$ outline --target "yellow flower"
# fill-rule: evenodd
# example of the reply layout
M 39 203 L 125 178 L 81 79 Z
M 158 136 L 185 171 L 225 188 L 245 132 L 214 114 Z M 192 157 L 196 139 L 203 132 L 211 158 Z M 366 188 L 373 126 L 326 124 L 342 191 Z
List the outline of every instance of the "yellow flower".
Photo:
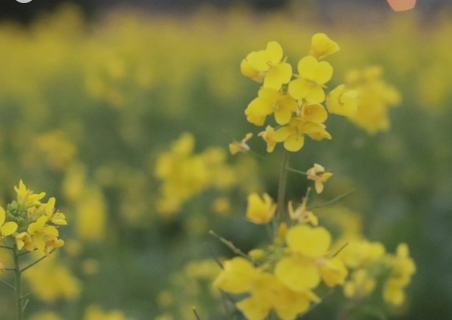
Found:
M 344 293 L 346 297 L 353 298 L 362 298 L 367 296 L 371 294 L 374 290 L 376 286 L 376 283 L 375 279 L 371 277 L 365 269 L 359 269 L 352 274 L 351 279 L 344 284 Z
M 301 204 L 294 210 L 293 206 L 292 201 L 289 201 L 288 205 L 289 215 L 291 219 L 298 222 L 299 223 L 310 223 L 314 226 L 318 226 L 318 217 L 314 215 L 314 213 L 310 211 L 308 211 L 307 206 L 307 198 L 304 198 Z
M 28 251 L 30 251 L 30 252 L 34 250 L 34 245 L 31 236 L 26 232 L 22 232 L 15 236 L 16 244 L 18 249 L 21 250 L 24 248 Z
M 276 205 L 268 194 L 264 194 L 262 198 L 256 193 L 253 193 L 248 196 L 248 205 L 246 214 L 246 218 L 250 221 L 256 224 L 265 224 L 272 220 L 276 210 Z
M 46 204 L 43 205 L 45 209 L 45 214 L 47 217 L 49 221 L 56 225 L 67 225 L 66 217 L 65 217 L 64 213 L 56 211 L 55 210 L 55 203 L 56 201 L 54 197 L 51 197 Z
M 297 255 L 293 255 L 282 259 L 276 264 L 275 273 L 276 277 L 287 287 L 297 292 L 303 292 L 307 290 L 316 288 L 319 284 L 321 279 L 317 266 L 314 260 Z
M 265 131 L 259 133 L 258 136 L 262 137 L 263 139 L 267 144 L 267 152 L 269 153 L 273 152 L 277 142 L 275 139 L 275 131 L 273 127 L 269 126 L 267 126 Z
M 31 237 L 34 244 L 36 248 L 47 253 L 47 247 L 46 242 L 54 240 L 58 237 L 59 233 L 55 227 L 47 225 L 48 219 L 46 216 L 40 216 L 37 221 L 30 224 L 27 230 Z
M 306 225 L 297 225 L 289 230 L 286 236 L 286 241 L 288 245 L 292 252 L 298 253 L 304 256 L 313 258 L 317 258 L 325 255 L 326 254 L 331 242 L 331 235 L 325 228 L 321 227 L 312 228 Z
M 12 221 L 6 222 L 5 223 L 6 217 L 6 213 L 4 208 L 2 207 L 0 207 L 0 236 L 8 236 L 12 234 L 16 231 L 18 227 L 17 223 Z
M 29 190 L 23 182 L 21 179 L 19 182 L 19 186 L 14 188 L 16 192 L 17 196 L 17 200 L 18 204 L 22 206 L 26 209 L 36 205 L 41 205 L 40 200 L 45 197 L 45 193 L 43 192 L 42 192 L 38 194 L 34 194 L 33 191 Z
M 280 91 L 270 88 L 263 87 L 259 90 L 258 97 L 253 100 L 248 106 L 245 113 L 249 122 L 259 126 L 263 125 L 267 116 L 273 113 L 275 114 L 275 119 L 278 124 L 283 125 L 288 123 L 292 115 L 299 108 L 297 103 L 290 95 L 283 95 Z
M 331 113 L 344 116 L 349 117 L 355 114 L 357 110 L 358 106 L 358 91 L 354 90 L 345 90 L 345 85 L 341 85 L 331 91 L 327 99 L 327 103 L 328 111 Z
M 241 63 L 241 71 L 243 75 L 255 81 L 260 83 L 264 82 L 264 87 L 271 88 L 278 90 L 281 88 L 282 84 L 288 83 L 292 75 L 292 69 L 291 65 L 283 61 L 283 51 L 279 43 L 275 41 L 271 41 L 267 45 L 266 49 L 259 51 L 250 53 Z
M 310 54 L 319 60 L 329 55 L 339 51 L 340 49 L 339 45 L 335 42 L 330 39 L 326 34 L 322 33 L 318 33 L 312 36 Z
M 335 286 L 344 284 L 345 279 L 348 275 L 348 271 L 345 266 L 343 262 L 339 258 L 335 258 L 330 260 L 324 260 L 320 262 L 320 273 L 324 282 L 330 287 L 334 287 Z
M 383 297 L 385 301 L 391 304 L 396 306 L 400 306 L 405 300 L 405 296 L 404 289 L 410 282 L 413 275 L 416 271 L 416 266 L 413 260 L 410 258 L 408 246 L 403 243 L 398 245 L 396 255 L 395 257 L 389 257 L 390 264 L 392 265 L 391 273 L 389 278 L 386 282 L 383 288 Z
M 245 259 L 240 257 L 236 257 L 232 259 L 225 262 L 223 266 L 224 268 L 220 275 L 216 278 L 213 284 L 215 288 L 228 292 L 237 294 L 244 293 L 249 291 L 254 281 L 257 274 L 257 271 L 252 264 L 252 263 Z
M 333 68 L 329 63 L 324 61 L 320 62 L 315 58 L 311 56 L 308 56 L 301 59 L 298 64 L 298 73 L 299 71 L 298 79 L 294 80 L 289 83 L 289 94 L 296 99 L 299 100 L 305 99 L 309 103 L 322 103 L 325 99 L 325 94 L 323 90 L 323 85 L 330 80 L 333 74 Z
M 289 151 L 296 152 L 300 150 L 304 145 L 304 133 L 302 128 L 305 122 L 298 118 L 292 118 L 288 125 L 282 127 L 277 130 L 274 135 L 274 139 L 278 142 L 284 142 L 284 148 Z
M 324 188 L 323 184 L 329 180 L 332 176 L 333 174 L 329 172 L 325 172 L 325 168 L 322 166 L 318 164 L 314 164 L 314 166 L 307 171 L 308 178 L 309 180 L 313 180 L 315 183 L 315 189 L 318 194 L 322 193 Z
M 351 240 L 341 253 L 341 258 L 344 262 L 349 268 L 361 268 L 380 260 L 385 253 L 385 248 L 381 243 L 375 242 L 369 242 L 365 240 Z
M 234 155 L 240 152 L 246 153 L 247 152 L 251 149 L 250 148 L 246 142 L 252 138 L 253 134 L 251 133 L 247 133 L 244 139 L 241 140 L 241 142 L 234 141 L 233 143 L 229 144 L 229 150 L 232 155 Z
M 321 124 L 325 122 L 327 120 L 328 114 L 324 107 L 320 104 L 304 104 L 302 108 L 301 113 L 301 117 L 304 121 L 309 122 L 311 122 Z

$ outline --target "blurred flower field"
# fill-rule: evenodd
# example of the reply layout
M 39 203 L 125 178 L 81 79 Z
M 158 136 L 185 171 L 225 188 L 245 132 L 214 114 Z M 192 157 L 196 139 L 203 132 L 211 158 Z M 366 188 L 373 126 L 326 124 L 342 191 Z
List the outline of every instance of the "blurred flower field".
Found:
M 221 293 L 211 285 L 221 272 L 215 258 L 232 258 L 235 253 L 208 232 L 212 230 L 246 252 L 267 240 L 266 228 L 245 222 L 248 195 L 267 192 L 274 200 L 278 192 L 279 162 L 283 148 L 279 145 L 268 155 L 266 143 L 256 136 L 247 142 L 252 152 L 231 155 L 227 145 L 242 138 L 255 127 L 246 120 L 245 109 L 256 98 L 258 86 L 242 76 L 239 64 L 249 52 L 264 48 L 269 41 L 279 41 L 293 66 L 299 61 L 290 59 L 308 54 L 312 35 L 322 31 L 340 44 L 341 50 L 328 58 L 335 70 L 327 87 L 329 92 L 342 83 L 353 84 L 356 75 L 375 72 L 388 84 L 384 104 L 392 105 L 385 112 L 361 121 L 330 116 L 327 128 L 333 139 L 319 143 L 306 139 L 302 152 L 291 155 L 290 166 L 302 169 L 320 163 L 333 173 L 321 195 L 313 194 L 310 199 L 322 224 L 328 226 L 334 238 L 364 235 L 369 241 L 382 243 L 390 253 L 403 252 L 406 243 L 417 268 L 401 306 L 385 306 L 380 295 L 371 296 L 369 305 L 353 317 L 343 319 L 452 319 L 452 307 L 447 303 L 452 297 L 452 90 L 451 19 L 449 13 L 428 21 L 412 12 L 390 15 L 379 24 L 356 27 L 352 21 L 326 21 L 301 5 L 288 11 L 273 13 L 254 13 L 242 7 L 220 12 L 207 7 L 187 17 L 167 16 L 123 10 L 111 13 L 87 23 L 75 7 L 62 7 L 58 13 L 42 17 L 26 28 L 6 21 L 0 27 L 0 204 L 4 207 L 15 197 L 14 188 L 21 178 L 31 190 L 44 191 L 57 199 L 55 206 L 65 214 L 68 225 L 59 230 L 65 246 L 24 273 L 24 288 L 31 293 L 25 319 L 41 320 L 74 319 L 94 320 L 151 319 L 167 320 L 194 319 L 193 306 L 201 319 L 225 319 Z M 312 309 L 303 319 L 335 319 L 344 302 L 343 289 L 334 289 L 320 306 Z M 287 178 L 287 196 L 299 202 L 312 181 L 295 173 Z M 9 287 L 2 285 L 0 319 L 15 319 L 14 301 Z M 7 253 L 0 250 L 0 260 L 6 267 L 12 263 Z M 343 194 L 349 195 L 325 207 L 321 205 Z M 5 269 L 0 278 L 11 283 L 13 278 Z M 369 101 L 378 101 L 370 94 Z

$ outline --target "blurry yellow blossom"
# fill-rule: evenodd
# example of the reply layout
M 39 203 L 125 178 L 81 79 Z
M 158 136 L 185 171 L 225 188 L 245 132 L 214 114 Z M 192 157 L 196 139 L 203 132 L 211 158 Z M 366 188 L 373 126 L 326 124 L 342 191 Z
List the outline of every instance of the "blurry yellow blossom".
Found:
M 339 258 L 335 258 L 330 260 L 325 259 L 320 261 L 320 273 L 324 282 L 330 287 L 333 287 L 339 285 L 343 285 L 348 274 L 348 271 L 342 260 L 338 259 Z
M 223 266 L 224 268 L 222 272 L 216 279 L 214 282 L 214 286 L 218 289 L 233 293 L 243 293 L 249 291 L 253 283 L 258 272 L 254 267 L 252 263 L 240 257 L 237 257 L 225 262 Z
M 272 41 L 267 44 L 266 49 L 248 54 L 241 64 L 241 68 L 242 74 L 251 79 L 260 83 L 263 82 L 264 87 L 271 88 L 278 90 L 281 88 L 282 84 L 288 83 L 292 75 L 292 69 L 291 65 L 283 61 L 283 51 L 279 43 Z
M 330 92 L 327 99 L 327 103 L 328 111 L 331 113 L 348 117 L 354 115 L 358 107 L 358 91 L 354 90 L 346 90 L 345 85 L 341 85 L 336 88 Z
M 275 213 L 276 209 L 276 205 L 268 194 L 264 194 L 261 198 L 257 193 L 253 193 L 248 196 L 248 204 L 246 214 L 246 218 L 250 221 L 256 224 L 265 224 L 271 221 Z
M 332 176 L 333 174 L 330 172 L 326 172 L 324 167 L 318 164 L 314 164 L 314 166 L 307 171 L 307 176 L 309 180 L 313 180 L 315 183 L 315 189 L 318 194 L 322 193 L 324 188 L 323 184 L 329 180 Z
M 318 34 L 314 34 L 311 40 L 311 45 L 310 54 L 316 58 L 320 60 L 329 55 L 339 51 L 340 49 L 339 45 L 335 42 L 330 39 L 326 34 L 322 33 L 316 33 Z
M 103 194 L 99 188 L 95 186 L 86 186 L 83 196 L 76 203 L 76 214 L 75 225 L 77 236 L 86 241 L 95 242 L 103 240 L 106 232 L 107 210 Z
M 63 320 L 63 318 L 61 317 L 56 313 L 52 311 L 43 311 L 45 312 L 41 312 L 33 314 L 34 315 L 30 317 L 30 320 Z
M 259 133 L 258 136 L 262 137 L 262 139 L 266 142 L 267 146 L 267 152 L 272 153 L 276 145 L 277 141 L 275 139 L 275 131 L 273 127 L 269 126 L 267 126 L 265 131 Z
M 247 133 L 244 139 L 241 140 L 241 142 L 234 141 L 233 143 L 229 144 L 229 150 L 232 155 L 234 155 L 240 152 L 246 153 L 247 152 L 251 149 L 250 148 L 247 143 L 247 141 L 251 139 L 253 135 L 252 133 Z
M 409 285 L 411 278 L 416 271 L 416 267 L 414 261 L 410 258 L 408 246 L 404 243 L 398 245 L 395 256 L 388 257 L 389 263 L 391 267 L 391 272 L 389 278 L 384 285 L 383 292 L 383 297 L 385 301 L 396 306 L 399 306 L 404 303 L 405 297 L 404 288 Z
M 295 209 L 294 209 L 292 201 L 289 201 L 288 206 L 289 215 L 291 219 L 298 222 L 299 223 L 310 223 L 314 226 L 318 226 L 318 218 L 313 212 L 308 210 L 307 205 L 307 198 L 304 198 L 301 204 Z
M 77 150 L 75 146 L 69 139 L 64 131 L 57 130 L 42 134 L 35 138 L 36 140 L 36 147 L 44 154 L 49 165 L 54 168 L 60 170 L 66 168 L 74 158 L 76 154 Z
M 61 261 L 57 261 L 56 255 L 54 254 L 48 257 L 32 268 L 28 269 L 24 276 L 29 285 L 31 292 L 39 299 L 46 302 L 53 302 L 61 300 L 73 300 L 79 297 L 81 289 L 81 282 L 70 272 L 69 268 L 62 264 Z
M 75 201 L 83 195 L 83 191 L 86 183 L 86 174 L 85 169 L 83 165 L 79 163 L 73 163 L 65 172 L 65 176 L 63 181 L 62 190 L 64 195 L 68 200 Z
M 351 274 L 351 279 L 347 281 L 344 285 L 344 293 L 346 297 L 353 298 L 357 299 L 365 297 L 371 294 L 374 290 L 376 286 L 376 280 L 368 274 L 368 272 L 364 269 L 360 269 Z
M 299 71 L 298 79 L 292 81 L 289 85 L 289 94 L 298 100 L 304 99 L 309 103 L 322 103 L 326 97 L 322 87 L 330 80 L 333 74 L 333 68 L 329 63 L 324 61 L 320 62 L 315 58 L 311 56 L 308 56 L 301 59 L 298 64 L 298 73 Z
M 83 320 L 127 320 L 127 318 L 124 314 L 124 313 L 118 310 L 108 311 L 110 312 L 104 311 L 100 308 L 94 305 L 91 305 L 86 309 L 85 314 Z
M 212 204 L 212 210 L 216 213 L 220 215 L 224 215 L 229 213 L 231 209 L 231 207 L 229 199 L 225 197 L 219 197 L 215 199 Z
M 366 240 L 362 239 L 363 240 L 350 240 L 346 246 L 341 253 L 340 257 L 349 268 L 353 268 L 355 269 L 365 267 L 377 261 L 382 258 L 385 253 L 385 247 L 381 243 L 375 242 L 370 242 Z
M 400 96 L 397 90 L 385 82 L 382 78 L 382 69 L 378 67 L 371 67 L 361 71 L 355 70 L 349 72 L 346 78 L 347 86 L 354 90 L 358 93 L 359 98 L 356 112 L 350 116 L 351 121 L 368 132 L 372 134 L 389 129 L 389 108 L 395 106 L 400 103 Z

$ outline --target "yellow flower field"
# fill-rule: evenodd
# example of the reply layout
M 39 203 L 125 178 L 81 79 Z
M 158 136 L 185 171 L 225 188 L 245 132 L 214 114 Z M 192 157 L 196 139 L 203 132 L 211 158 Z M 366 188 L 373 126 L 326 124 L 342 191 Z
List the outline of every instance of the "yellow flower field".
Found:
M 452 310 L 449 304 L 451 267 L 452 121 L 452 51 L 450 11 L 428 19 L 417 10 L 382 15 L 367 11 L 369 23 L 358 24 L 338 10 L 334 19 L 326 19 L 307 5 L 293 3 L 289 9 L 272 12 L 257 12 L 243 6 L 221 10 L 207 7 L 183 16 L 119 9 L 88 21 L 76 7 L 63 6 L 55 13 L 42 16 L 27 27 L 8 21 L 0 23 L 0 247 L 0 319 L 64 320 L 186 319 L 450 319 Z

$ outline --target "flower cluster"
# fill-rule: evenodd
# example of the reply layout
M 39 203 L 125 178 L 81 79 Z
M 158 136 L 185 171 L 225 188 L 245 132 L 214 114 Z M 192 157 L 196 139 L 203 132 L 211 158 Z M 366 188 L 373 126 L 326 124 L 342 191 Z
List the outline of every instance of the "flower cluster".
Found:
M 45 193 L 36 194 L 29 190 L 21 179 L 18 187 L 14 187 L 17 195 L 16 199 L 6 206 L 6 210 L 0 206 L 0 233 L 4 241 L 9 241 L 4 238 L 8 239 L 20 250 L 25 250 L 30 251 L 38 250 L 48 255 L 50 250 L 54 248 L 58 248 L 64 246 L 64 240 L 59 238 L 59 226 L 67 225 L 65 214 L 55 209 L 55 198 L 51 198 L 45 203 L 40 201 L 45 197 Z
M 356 92 L 359 96 L 358 104 L 355 102 L 348 102 L 353 100 L 349 93 L 342 96 L 343 105 L 354 105 L 355 112 L 349 116 L 351 121 L 371 134 L 388 130 L 390 124 L 388 114 L 389 108 L 396 106 L 400 103 L 400 96 L 397 90 L 393 87 L 387 84 L 382 78 L 383 72 L 381 68 L 376 66 L 367 68 L 363 70 L 354 70 L 349 72 L 346 77 L 346 88 L 352 89 L 352 92 Z M 332 92 L 330 98 L 336 97 L 337 93 Z M 335 105 L 332 99 L 329 104 Z
M 161 153 L 156 159 L 155 174 L 161 181 L 160 194 L 157 204 L 157 208 L 160 214 L 171 216 L 176 213 L 182 206 L 187 201 L 209 188 L 214 188 L 221 191 L 226 191 L 237 185 L 238 180 L 238 176 L 244 176 L 239 165 L 234 166 L 226 164 L 226 154 L 221 148 L 209 148 L 201 153 L 195 153 L 195 139 L 191 134 L 185 133 L 176 140 L 169 151 Z M 218 197 L 212 204 L 216 211 L 222 212 L 229 207 L 225 197 Z M 246 147 L 246 141 L 240 143 L 236 142 L 230 146 L 231 152 L 239 152 Z
M 214 282 L 215 287 L 226 292 L 234 294 L 247 294 L 247 297 L 236 304 L 238 309 L 249 319 L 265 319 L 270 312 L 275 312 L 280 319 L 294 319 L 298 316 L 308 311 L 312 303 L 319 303 L 322 299 L 313 291 L 323 285 L 334 287 L 343 284 L 348 273 L 343 262 L 335 254 L 331 249 L 332 236 L 324 227 L 315 227 L 317 219 L 294 219 L 291 227 L 284 223 L 280 224 L 277 236 L 273 244 L 266 249 L 255 249 L 250 252 L 248 258 L 242 257 L 236 257 L 224 263 L 224 269 Z
M 265 50 L 251 52 L 241 63 L 242 74 L 255 81 L 263 84 L 258 93 L 258 97 L 251 101 L 245 112 L 248 121 L 257 126 L 263 126 L 269 116 L 273 115 L 278 127 L 267 126 L 265 130 L 259 134 L 267 144 L 267 151 L 272 153 L 277 143 L 283 143 L 286 150 L 294 152 L 298 151 L 303 147 L 305 135 L 315 140 L 331 139 L 331 135 L 327 132 L 325 123 L 329 114 L 323 104 L 326 99 L 325 86 L 331 80 L 333 73 L 333 68 L 330 63 L 322 60 L 329 55 L 339 51 L 339 46 L 326 35 L 322 33 L 313 35 L 309 54 L 299 60 L 297 68 L 298 74 L 293 74 L 292 66 L 286 62 L 281 45 L 274 41 L 269 42 Z M 356 110 L 358 95 L 356 91 L 345 89 L 343 85 L 330 92 L 328 107 L 328 112 L 346 116 L 351 116 Z
M 351 276 L 344 286 L 344 293 L 347 297 L 359 300 L 369 297 L 377 288 L 377 280 L 384 280 L 383 291 L 382 293 L 384 301 L 395 306 L 399 306 L 404 303 L 405 299 L 404 289 L 410 282 L 412 277 L 416 270 L 415 262 L 409 256 L 409 251 L 406 244 L 399 244 L 396 251 L 396 255 L 388 254 L 383 244 L 376 242 L 370 242 L 363 239 L 350 241 L 348 245 L 343 251 L 341 258 L 345 265 L 351 270 Z

